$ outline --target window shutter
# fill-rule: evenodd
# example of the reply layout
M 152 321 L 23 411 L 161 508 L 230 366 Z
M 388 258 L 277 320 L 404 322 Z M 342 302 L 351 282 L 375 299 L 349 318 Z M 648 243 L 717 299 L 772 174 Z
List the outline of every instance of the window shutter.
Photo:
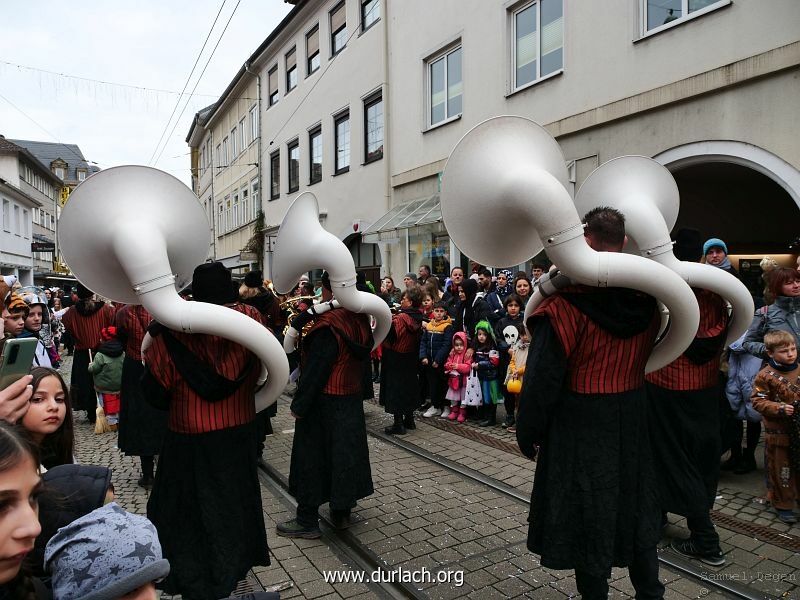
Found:
M 296 48 L 292 48 L 290 52 L 286 54 L 286 70 L 288 71 L 296 66 Z
M 331 14 L 331 32 L 333 33 L 340 29 L 346 22 L 345 4 L 343 1 Z
M 268 75 L 268 79 L 269 95 L 271 96 L 278 91 L 277 68 L 273 68 Z
M 307 35 L 307 55 L 310 57 L 317 53 L 319 50 L 319 27 L 317 26 Z

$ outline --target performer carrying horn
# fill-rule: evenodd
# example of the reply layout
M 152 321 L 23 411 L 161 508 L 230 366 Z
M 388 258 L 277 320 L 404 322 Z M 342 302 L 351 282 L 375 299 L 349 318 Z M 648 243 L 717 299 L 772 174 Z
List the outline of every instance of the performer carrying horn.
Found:
M 164 582 L 164 590 L 171 594 L 180 593 L 184 598 L 211 600 L 228 596 L 253 565 L 270 565 L 263 516 L 255 447 L 255 411 L 254 394 L 261 366 L 254 353 L 239 344 L 215 335 L 172 331 L 155 322 L 148 328 L 153 341 L 144 353 L 146 368 L 141 382 L 144 396 L 167 406 L 169 410 L 168 430 L 165 436 L 152 493 L 149 497 L 147 515 L 157 528 L 165 557 L 171 562 L 171 573 Z M 193 296 L 196 301 L 226 306 L 253 319 L 253 328 L 262 327 L 261 317 L 256 309 L 238 303 L 238 290 L 231 280 L 230 272 L 219 261 L 200 265 L 194 271 L 192 283 Z
M 653 348 L 659 325 L 656 299 L 631 289 L 590 287 L 575 284 L 544 300 L 527 323 L 532 337 L 517 420 L 517 439 L 522 453 L 531 458 L 538 456 L 529 521 L 528 548 L 541 556 L 541 565 L 552 569 L 575 569 L 577 586 L 584 600 L 607 599 L 611 566 L 628 566 L 637 599 L 663 598 L 664 588 L 658 578 L 657 546 L 660 520 L 648 433 L 644 385 L 645 366 Z M 601 207 L 585 215 L 587 244 L 597 251 L 620 252 L 625 242 L 624 216 L 616 210 Z
M 698 558 L 707 565 L 720 566 L 725 563 L 719 544 L 719 537 L 709 515 L 716 496 L 719 473 L 720 437 L 719 408 L 720 361 L 729 322 L 727 304 L 721 296 L 707 290 L 694 288 L 702 319 L 696 338 L 678 359 L 661 369 L 647 375 L 650 426 L 656 470 L 659 474 L 659 494 L 665 525 L 667 512 L 685 516 L 692 536 L 686 540 L 673 540 L 671 548 L 683 555 Z M 698 261 L 702 252 L 701 237 L 697 230 L 682 229 L 676 233 L 675 256 L 682 261 Z
M 321 504 L 329 502 L 334 526 L 346 527 L 357 501 L 373 493 L 363 402 L 365 382 L 371 388 L 368 374 L 370 353 L 373 341 L 368 315 L 356 313 L 339 307 L 315 317 L 314 324 L 304 336 L 299 384 L 291 404 L 292 416 L 296 419 L 289 480 L 290 491 L 298 502 L 296 518 L 277 525 L 277 533 L 283 537 L 315 539 L 320 537 L 318 509 Z M 326 271 L 322 278 L 322 302 L 330 302 L 333 297 L 329 278 Z

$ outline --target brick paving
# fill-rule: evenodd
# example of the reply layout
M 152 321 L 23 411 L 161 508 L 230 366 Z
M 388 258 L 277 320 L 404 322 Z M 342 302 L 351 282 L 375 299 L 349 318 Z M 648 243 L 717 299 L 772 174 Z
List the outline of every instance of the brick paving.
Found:
M 429 598 L 562 598 L 578 596 L 571 572 L 546 570 L 526 548 L 527 508 L 514 500 L 375 438 L 368 438 L 376 493 L 358 504 L 359 521 L 349 530 L 364 547 L 378 555 L 389 568 L 450 572 L 451 583 L 425 583 L 417 585 Z M 349 583 L 326 584 L 321 571 L 356 569 L 333 548 L 327 535 L 320 540 L 287 540 L 274 534 L 274 523 L 292 517 L 292 509 L 281 495 L 262 485 L 262 498 L 273 562 L 270 567 L 255 567 L 254 574 L 265 588 L 281 589 L 282 598 L 375 598 L 377 591 L 363 584 Z M 800 598 L 796 576 L 800 555 L 758 539 L 718 527 L 728 563 L 723 569 L 703 567 L 710 577 L 726 577 L 777 597 Z M 426 424 L 425 419 L 418 419 L 418 428 L 403 440 L 486 474 L 529 495 L 535 464 L 523 457 Z M 136 485 L 139 474 L 138 459 L 126 457 L 117 450 L 115 434 L 94 435 L 82 413 L 76 413 L 76 456 L 80 462 L 107 465 L 113 469 L 117 501 L 128 510 L 145 514 L 148 492 Z M 781 524 L 762 503 L 763 470 L 743 476 L 723 474 L 715 510 L 745 522 L 766 526 L 783 533 L 800 536 L 800 528 Z M 282 397 L 274 427 L 276 433 L 268 438 L 264 459 L 283 476 L 287 476 L 294 424 L 288 413 L 289 398 Z M 728 597 L 662 567 L 661 576 L 667 587 L 666 599 Z M 625 569 L 612 570 L 611 598 L 631 598 L 633 591 Z M 377 405 L 365 403 L 368 427 L 379 430 L 391 420 Z M 514 436 L 500 427 L 477 428 L 468 423 L 462 426 L 513 444 Z M 683 521 L 671 515 L 667 534 L 681 537 L 687 535 Z M 463 585 L 457 587 L 452 581 L 456 571 L 463 571 Z M 68 361 L 61 370 L 68 376 L 70 366 Z

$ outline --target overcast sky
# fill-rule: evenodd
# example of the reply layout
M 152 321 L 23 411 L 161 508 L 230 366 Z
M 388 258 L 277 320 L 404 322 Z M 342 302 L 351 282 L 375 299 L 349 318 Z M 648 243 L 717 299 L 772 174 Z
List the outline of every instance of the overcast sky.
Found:
M 28 0 L 5 7 L 0 23 L 0 98 L 0 133 L 7 138 L 78 144 L 86 158 L 104 168 L 124 164 L 149 164 L 179 94 L 140 90 L 53 75 L 6 64 L 11 63 L 73 76 L 147 88 L 181 92 L 223 0 L 140 0 L 128 3 L 111 0 L 101 0 L 91 3 L 67 3 L 48 0 Z M 232 12 L 233 16 L 192 98 L 163 150 L 155 165 L 190 184 L 188 147 L 185 141 L 194 113 L 215 101 L 250 55 L 292 8 L 282 0 L 240 0 L 237 9 L 237 0 L 227 0 L 185 93 L 191 92 Z M 187 100 L 185 95 L 166 131 L 168 135 Z

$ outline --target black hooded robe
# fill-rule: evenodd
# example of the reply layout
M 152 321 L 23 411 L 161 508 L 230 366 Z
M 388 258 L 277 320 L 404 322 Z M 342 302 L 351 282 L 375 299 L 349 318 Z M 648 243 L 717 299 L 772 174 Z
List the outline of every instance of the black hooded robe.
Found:
M 331 507 L 338 509 L 353 508 L 358 500 L 372 494 L 374 490 L 372 481 L 363 404 L 364 392 L 348 395 L 336 395 L 323 393 L 341 349 L 336 336 L 329 327 L 320 327 L 308 333 L 302 343 L 307 350 L 303 360 L 301 377 L 291 405 L 292 411 L 301 417 L 296 419 L 290 467 L 289 489 L 300 505 L 318 506 L 330 501 Z M 349 338 L 345 346 L 363 366 L 363 372 L 352 375 L 360 380 L 362 388 L 366 382 L 363 374 L 368 372 L 372 337 L 365 325 L 370 343 L 364 344 Z M 372 386 L 371 380 L 367 380 L 370 390 Z
M 608 577 L 612 566 L 628 566 L 639 551 L 655 548 L 660 536 L 660 514 L 647 425 L 647 406 L 644 385 L 644 367 L 659 325 L 654 299 L 627 289 L 575 287 L 545 300 L 528 323 L 532 338 L 517 419 L 517 438 L 522 452 L 532 458 L 539 447 L 529 520 L 528 548 L 541 556 L 541 565 L 552 569 L 575 569 L 597 577 Z M 579 393 L 575 388 L 622 389 L 615 393 Z M 563 332 L 566 327 L 575 335 L 565 348 Z

